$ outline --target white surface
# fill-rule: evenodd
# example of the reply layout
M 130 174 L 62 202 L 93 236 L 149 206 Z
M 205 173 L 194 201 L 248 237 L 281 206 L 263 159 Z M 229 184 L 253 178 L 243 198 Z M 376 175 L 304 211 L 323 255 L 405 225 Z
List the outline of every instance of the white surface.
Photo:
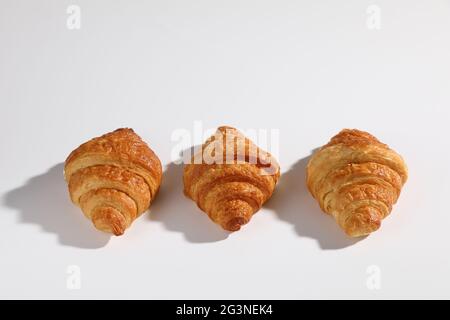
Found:
M 229 0 L 217 1 L 36 1 L 0 0 L 0 195 L 0 298 L 432 298 L 450 298 L 450 217 L 447 200 L 450 190 L 449 120 L 450 116 L 450 1 L 437 0 L 268 1 Z M 123 126 L 132 127 L 151 145 L 166 166 L 170 163 L 172 131 L 182 128 L 192 130 L 194 120 L 201 120 L 207 129 L 226 124 L 244 128 L 280 129 L 280 160 L 284 174 L 273 198 L 241 232 L 227 236 L 182 195 L 181 168 L 171 165 L 165 174 L 163 188 L 150 212 L 138 219 L 123 237 L 109 239 L 97 231 L 69 201 L 61 165 L 70 151 L 87 139 Z M 350 243 L 331 218 L 323 215 L 304 187 L 304 158 L 345 126 L 368 130 L 403 155 L 409 165 L 410 178 L 392 215 L 386 219 L 380 231 L 357 243 Z M 66 29 L 67 5 L 78 4 L 83 12 L 81 30 Z M 366 28 L 366 8 L 373 3 L 381 8 L 382 26 L 378 32 Z M 81 290 L 66 289 L 66 267 L 73 264 L 81 267 Z M 381 272 L 381 290 L 367 289 L 367 267 L 377 265 Z

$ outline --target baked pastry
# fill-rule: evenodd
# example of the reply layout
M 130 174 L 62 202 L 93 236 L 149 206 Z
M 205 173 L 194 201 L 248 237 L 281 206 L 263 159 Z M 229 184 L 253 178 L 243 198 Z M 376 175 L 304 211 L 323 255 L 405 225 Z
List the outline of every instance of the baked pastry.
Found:
M 124 128 L 114 131 L 93 139 L 81 145 L 70 154 L 65 163 L 64 175 L 68 184 L 70 196 L 73 203 L 81 208 L 86 217 L 91 220 L 97 229 L 117 235 L 122 235 L 125 231 L 137 217 L 148 209 L 160 186 L 162 175 L 162 167 L 159 159 L 143 140 L 131 129 Z
M 408 172 L 407 167 L 401 156 L 367 132 L 345 129 L 337 135 L 327 144 L 312 156 L 307 167 L 307 184 L 311 193 L 318 202 L 323 211 L 333 216 L 341 228 L 351 237 L 358 237 L 367 235 L 379 229 L 382 220 L 390 213 L 400 194 L 402 187 L 407 180 Z
M 218 224 L 224 229 L 230 231 L 237 231 L 245 224 L 249 222 L 253 214 L 259 210 L 265 201 L 271 197 L 280 175 L 279 165 L 273 156 L 259 148 L 239 131 L 232 127 L 222 126 L 217 129 L 216 133 L 203 144 L 201 150 L 192 156 L 191 163 L 184 166 L 184 194 L 195 201 L 200 209 L 207 213 L 211 220 Z

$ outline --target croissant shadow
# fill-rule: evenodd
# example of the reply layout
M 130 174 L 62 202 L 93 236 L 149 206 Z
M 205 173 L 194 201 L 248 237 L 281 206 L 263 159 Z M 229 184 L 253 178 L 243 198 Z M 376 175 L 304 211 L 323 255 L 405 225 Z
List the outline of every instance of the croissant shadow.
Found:
M 345 248 L 357 243 L 360 239 L 349 238 L 338 226 L 334 219 L 330 216 L 322 212 L 318 204 L 309 192 L 306 185 L 306 168 L 311 156 L 299 160 L 286 173 L 282 174 L 280 181 L 272 198 L 266 205 L 266 207 L 274 210 L 279 218 L 292 224 L 300 237 L 303 237 L 315 239 L 323 250 L 333 250 Z
M 183 164 L 177 164 L 173 162 L 169 164 L 164 172 L 162 184 L 159 193 L 152 205 L 150 215 L 147 216 L 152 220 L 160 222 L 169 230 L 182 233 L 187 241 L 193 243 L 200 243 L 215 242 L 223 240 L 227 238 L 229 234 L 211 221 L 207 215 L 199 209 L 195 203 L 184 195 L 183 190 Z
M 110 236 L 100 232 L 95 229 L 90 221 L 84 217 L 80 210 L 70 202 L 66 184 L 63 177 L 64 164 L 61 163 L 51 168 L 45 173 L 31 178 L 25 185 L 7 192 L 3 197 L 3 204 L 12 209 L 18 210 L 19 214 L 19 222 L 27 224 L 35 224 L 40 226 L 43 232 L 57 234 L 60 245 L 82 248 L 89 248 L 91 249 L 103 247 L 108 243 Z

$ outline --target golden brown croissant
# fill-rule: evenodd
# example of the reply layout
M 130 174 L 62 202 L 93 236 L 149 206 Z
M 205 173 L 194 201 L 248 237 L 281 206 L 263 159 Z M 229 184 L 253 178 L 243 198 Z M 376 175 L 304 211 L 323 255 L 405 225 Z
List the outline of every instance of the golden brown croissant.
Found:
M 191 162 L 184 167 L 184 191 L 187 196 L 196 202 L 199 208 L 208 214 L 210 218 L 224 229 L 230 231 L 237 231 L 245 224 L 249 222 L 253 214 L 259 210 L 265 201 L 271 197 L 280 174 L 279 165 L 272 155 L 260 149 L 240 132 L 234 128 L 222 126 L 218 128 L 215 134 L 204 143 L 200 151 L 192 157 Z
M 64 175 L 69 187 L 69 192 L 73 203 L 80 207 L 87 218 L 91 219 L 97 229 L 117 235 L 122 235 L 125 231 L 138 216 L 148 209 L 158 190 L 161 182 L 162 172 L 160 160 L 144 141 L 131 129 L 118 129 L 118 130 L 93 139 L 81 145 L 70 154 L 65 163 Z
M 357 237 L 367 235 L 376 230 L 380 227 L 382 219 L 389 215 L 400 194 L 402 187 L 406 181 L 408 174 L 407 167 L 401 156 L 367 132 L 345 129 L 332 138 L 330 142 L 313 155 L 307 167 L 307 184 L 311 193 L 319 203 L 323 211 L 333 216 L 344 231 L 351 237 Z

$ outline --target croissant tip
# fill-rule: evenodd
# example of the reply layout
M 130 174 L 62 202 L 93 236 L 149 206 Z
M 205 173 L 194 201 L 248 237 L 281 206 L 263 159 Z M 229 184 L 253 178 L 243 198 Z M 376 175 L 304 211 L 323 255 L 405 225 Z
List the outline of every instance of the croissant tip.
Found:
M 110 233 L 114 234 L 115 236 L 119 236 L 123 235 L 127 226 L 126 222 L 120 212 L 113 208 L 109 207 L 100 207 L 95 210 L 92 214 L 92 220 L 95 227 L 99 230 Z
M 223 126 L 219 126 L 217 130 L 223 132 L 229 130 L 236 130 L 236 128 L 226 125 L 221 125 Z
M 119 225 L 114 224 L 113 226 L 112 224 L 112 232 L 115 236 L 119 236 L 123 235 L 125 230 Z
M 127 131 L 134 133 L 134 130 L 132 128 L 126 127 L 122 127 L 124 128 L 119 128 L 115 130 L 114 131 L 114 132 Z
M 232 232 L 239 231 L 243 225 L 244 225 L 248 222 L 245 218 L 239 217 L 229 220 L 226 224 L 225 223 L 224 229 Z
M 381 226 L 381 220 L 377 219 L 372 219 L 369 221 L 363 221 L 358 217 L 352 217 L 347 221 L 346 226 L 344 230 L 346 234 L 350 237 L 355 238 L 363 237 L 367 236 L 373 232 L 377 231 Z

